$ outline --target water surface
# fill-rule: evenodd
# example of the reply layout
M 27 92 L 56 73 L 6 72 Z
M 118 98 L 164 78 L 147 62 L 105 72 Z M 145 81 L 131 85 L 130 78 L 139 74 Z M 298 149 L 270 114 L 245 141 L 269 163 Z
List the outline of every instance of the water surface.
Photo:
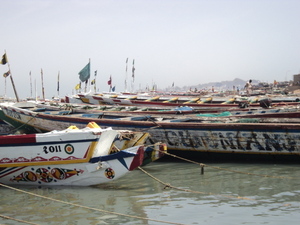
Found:
M 261 163 L 235 163 L 231 162 L 207 163 L 202 176 L 200 166 L 189 162 L 178 161 L 160 160 L 142 168 L 154 177 L 150 177 L 142 171 L 136 170 L 116 181 L 109 183 L 92 187 L 35 187 L 17 186 L 21 190 L 51 198 L 45 199 L 0 186 L 0 214 L 14 218 L 34 223 L 51 225 L 58 224 L 70 225 L 77 224 L 88 224 L 92 225 L 105 224 L 204 224 L 231 224 L 299 224 L 300 218 L 300 165 L 288 163 L 283 164 Z M 14 225 L 23 223 L 0 218 L 0 224 Z M 177 188 L 169 188 L 164 185 L 169 184 Z M 56 202 L 50 199 L 57 199 L 63 202 Z

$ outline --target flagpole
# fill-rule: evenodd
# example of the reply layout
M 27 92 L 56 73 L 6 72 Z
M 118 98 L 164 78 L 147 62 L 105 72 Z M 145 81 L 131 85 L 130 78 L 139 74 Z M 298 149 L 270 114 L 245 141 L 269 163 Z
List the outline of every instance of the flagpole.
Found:
M 126 60 L 126 67 L 125 80 L 125 90 L 123 91 L 128 92 L 127 87 L 127 73 L 128 61 L 128 57 Z
M 31 70 L 29 74 L 30 78 L 30 98 L 32 98 L 32 83 Z
M 89 71 L 90 69 L 89 74 L 91 74 L 91 60 L 89 57 L 89 64 L 90 64 L 89 69 Z M 91 86 L 90 82 L 88 82 L 89 88 L 90 92 L 91 90 Z M 91 80 L 90 76 L 88 80 Z
M 60 72 L 59 70 L 58 75 L 57 87 L 57 91 L 58 97 L 59 99 L 59 80 L 60 76 Z
M 37 91 L 36 78 L 34 82 L 35 82 L 35 100 L 37 103 Z
M 5 78 L 5 91 L 4 96 L 6 99 L 6 86 L 7 82 L 6 81 L 6 76 Z
M 132 72 L 132 87 L 131 85 L 132 91 L 131 91 L 133 94 L 134 90 L 134 74 L 135 70 L 134 63 L 135 60 L 133 58 Z
M 42 95 L 44 102 L 45 100 L 44 88 L 43 77 L 43 71 L 41 68 L 41 76 L 42 90 Z
M 96 94 L 96 82 L 97 70 L 96 70 L 94 74 L 94 91 Z
M 87 86 L 89 78 L 85 81 L 85 94 L 87 91 Z M 88 74 L 90 74 L 90 69 L 91 65 L 90 67 L 91 64 L 90 63 L 91 61 L 89 57 L 89 70 Z
M 109 92 L 111 92 L 112 86 L 112 77 L 110 75 L 110 87 Z
M 111 92 L 112 84 L 112 78 L 110 74 L 110 78 L 108 82 L 109 86 L 109 92 Z
M 13 88 L 16 98 L 17 102 L 19 102 L 19 98 L 17 93 L 13 79 L 10 67 L 9 60 L 7 60 L 7 61 L 9 72 L 10 70 L 10 78 Z M 5 50 L 5 54 L 6 58 L 7 59 L 7 55 Z

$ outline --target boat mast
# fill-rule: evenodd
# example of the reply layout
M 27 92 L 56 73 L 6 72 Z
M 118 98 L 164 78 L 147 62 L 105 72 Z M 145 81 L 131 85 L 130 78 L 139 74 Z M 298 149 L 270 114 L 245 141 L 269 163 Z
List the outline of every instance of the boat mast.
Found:
M 133 58 L 132 71 L 132 84 L 131 88 L 132 90 L 132 94 L 134 91 L 134 79 L 135 73 L 134 75 L 135 71 L 134 62 L 135 61 Z
M 42 93 L 43 101 L 45 101 L 45 96 L 44 89 L 43 76 L 43 71 L 41 68 L 41 79 L 42 89 Z
M 58 96 L 57 97 L 59 98 L 59 83 L 60 75 L 60 71 L 58 72 L 57 85 L 57 94 Z
M 32 83 L 31 70 L 29 74 L 30 78 L 30 98 L 32 98 Z
M 125 80 L 125 90 L 123 91 L 128 92 L 127 87 L 127 74 L 128 62 L 128 58 L 127 56 L 126 63 L 126 67 Z
M 19 102 L 19 98 L 17 92 L 13 79 L 10 67 L 9 60 L 7 60 L 8 67 L 10 74 L 10 78 L 13 88 L 16 98 L 17 102 Z M 6 51 L 5 50 L 6 59 L 7 57 Z

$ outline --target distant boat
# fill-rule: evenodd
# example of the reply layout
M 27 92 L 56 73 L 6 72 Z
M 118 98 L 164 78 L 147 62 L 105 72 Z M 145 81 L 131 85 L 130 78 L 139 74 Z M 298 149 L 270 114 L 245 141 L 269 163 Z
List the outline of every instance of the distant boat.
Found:
M 121 96 L 113 97 L 105 95 L 81 94 L 77 94 L 82 101 L 82 103 L 94 105 L 101 105 L 105 104 L 112 105 L 134 106 L 153 107 L 173 107 L 186 106 L 195 107 L 196 110 L 202 107 L 219 108 L 242 108 L 246 106 L 249 107 L 261 107 L 261 101 L 264 101 L 268 96 L 264 96 L 260 101 L 258 97 L 252 98 L 239 98 L 235 97 L 214 99 L 212 97 L 208 97 L 203 100 L 199 99 L 195 102 L 195 98 L 187 97 L 182 98 L 176 97 L 164 97 L 156 96 L 151 98 L 142 96 L 140 97 L 135 96 L 135 97 L 124 98 Z M 300 100 L 294 97 L 284 98 L 273 96 L 270 100 L 270 105 L 298 105 Z

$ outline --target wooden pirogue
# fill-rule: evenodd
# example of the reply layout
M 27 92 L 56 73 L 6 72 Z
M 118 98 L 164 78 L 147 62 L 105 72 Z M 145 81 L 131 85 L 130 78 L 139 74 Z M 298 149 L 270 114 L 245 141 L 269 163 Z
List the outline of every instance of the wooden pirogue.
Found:
M 291 119 L 271 119 L 267 118 L 261 119 L 254 119 L 256 123 L 248 119 L 229 119 L 211 118 L 208 120 L 207 118 L 171 117 L 167 118 L 150 116 L 130 117 L 111 119 L 106 118 L 105 115 L 96 117 L 89 115 L 80 114 L 68 115 L 60 115 L 46 114 L 42 112 L 37 113 L 32 111 L 11 106 L 3 106 L 3 111 L 8 119 L 17 123 L 22 124 L 43 132 L 54 129 L 63 129 L 71 125 L 75 125 L 82 128 L 87 122 L 94 121 L 102 127 L 112 127 L 115 129 L 126 129 L 138 131 L 146 131 L 150 133 L 149 143 L 163 142 L 167 144 L 168 151 L 172 150 L 202 152 L 228 153 L 233 154 L 239 153 L 252 154 L 279 155 L 291 155 L 296 157 L 300 157 L 300 119 L 289 120 Z

